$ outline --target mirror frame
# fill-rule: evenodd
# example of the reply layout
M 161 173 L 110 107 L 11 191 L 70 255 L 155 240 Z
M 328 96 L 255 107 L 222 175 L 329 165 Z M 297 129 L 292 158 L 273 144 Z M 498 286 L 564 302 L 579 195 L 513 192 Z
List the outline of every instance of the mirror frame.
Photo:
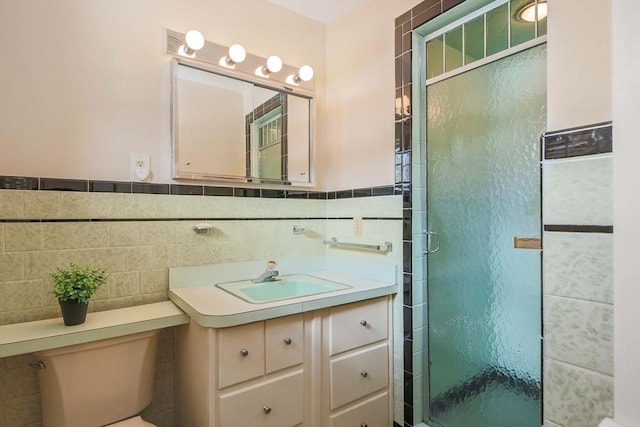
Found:
M 262 79 L 254 78 L 246 73 L 204 63 L 200 61 L 188 59 L 181 57 L 174 57 L 171 61 L 171 132 L 172 178 L 179 179 L 214 181 L 275 186 L 300 187 L 315 187 L 315 98 L 313 93 L 300 88 L 293 88 L 275 81 L 266 82 Z M 179 65 L 186 66 L 225 77 L 249 83 L 255 86 L 261 87 L 281 93 L 289 94 L 308 99 L 309 103 L 309 155 L 308 160 L 309 168 L 307 181 L 277 180 L 246 176 L 232 176 L 214 173 L 199 173 L 181 172 L 177 158 L 177 153 L 179 148 L 178 119 L 179 114 L 177 94 L 178 70 Z M 240 141 L 243 145 L 246 141 Z

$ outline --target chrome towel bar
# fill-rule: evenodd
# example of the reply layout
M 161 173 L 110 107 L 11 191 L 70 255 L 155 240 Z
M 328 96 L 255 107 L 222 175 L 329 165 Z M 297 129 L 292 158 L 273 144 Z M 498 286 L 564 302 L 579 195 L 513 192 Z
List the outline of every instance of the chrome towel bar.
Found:
M 340 242 L 334 237 L 329 240 L 324 240 L 323 243 L 328 245 L 332 247 L 338 247 L 358 249 L 363 249 L 379 251 L 385 253 L 392 252 L 392 242 L 385 242 L 381 245 L 365 244 L 360 243 Z

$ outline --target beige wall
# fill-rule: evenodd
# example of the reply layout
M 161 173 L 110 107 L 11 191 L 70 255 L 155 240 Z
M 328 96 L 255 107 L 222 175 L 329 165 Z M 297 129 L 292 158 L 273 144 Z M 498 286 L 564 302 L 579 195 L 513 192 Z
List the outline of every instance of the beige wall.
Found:
M 265 0 L 167 1 L 120 1 L 90 0 L 32 1 L 9 0 L 0 2 L 0 38 L 8 42 L 0 45 L 0 170 L 2 174 L 90 179 L 129 180 L 129 153 L 150 153 L 154 182 L 170 182 L 171 170 L 170 143 L 170 56 L 165 53 L 165 29 L 185 32 L 193 28 L 199 29 L 207 40 L 228 46 L 235 42 L 242 43 L 250 53 L 265 57 L 277 52 L 288 65 L 309 64 L 315 68 L 319 105 L 323 102 L 324 83 L 326 79 L 325 29 L 322 24 L 285 10 Z M 323 139 L 316 144 L 320 153 L 324 150 Z M 323 182 L 323 171 L 320 166 L 318 181 Z
M 611 81 L 612 77 L 611 54 L 612 31 L 611 24 L 611 0 L 549 0 L 547 57 L 548 59 L 548 130 L 556 130 L 609 121 L 611 120 Z
M 376 0 L 342 20 L 327 26 L 327 95 L 325 132 L 324 141 L 328 148 L 323 154 L 330 157 L 320 159 L 326 170 L 326 186 L 333 189 L 388 185 L 394 183 L 394 101 L 395 97 L 394 38 L 395 18 L 404 13 L 420 2 L 419 0 Z

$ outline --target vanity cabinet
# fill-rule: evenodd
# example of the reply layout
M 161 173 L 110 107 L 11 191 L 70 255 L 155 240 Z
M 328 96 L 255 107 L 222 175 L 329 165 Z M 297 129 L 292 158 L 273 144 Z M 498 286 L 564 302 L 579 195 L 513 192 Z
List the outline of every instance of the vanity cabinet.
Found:
M 225 328 L 205 328 L 194 322 L 179 327 L 176 340 L 176 370 L 175 377 L 176 425 L 183 427 L 295 427 L 388 426 L 392 424 L 390 412 L 391 403 L 390 330 L 390 297 L 385 296 L 362 302 L 354 303 Z
M 359 427 L 388 426 L 392 424 L 390 411 L 391 357 L 391 347 L 389 337 L 391 326 L 389 301 L 385 297 L 331 308 L 323 318 L 323 337 L 325 344 L 323 351 L 323 419 L 328 421 L 322 426 L 339 427 L 355 426 Z

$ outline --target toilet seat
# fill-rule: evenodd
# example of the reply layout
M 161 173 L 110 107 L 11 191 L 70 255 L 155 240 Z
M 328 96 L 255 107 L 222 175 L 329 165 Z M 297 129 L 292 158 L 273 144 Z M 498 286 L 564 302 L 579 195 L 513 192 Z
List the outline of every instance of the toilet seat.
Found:
M 135 416 L 137 417 L 130 418 L 104 427 L 156 427 L 155 425 L 147 422 L 143 420 L 140 416 Z

